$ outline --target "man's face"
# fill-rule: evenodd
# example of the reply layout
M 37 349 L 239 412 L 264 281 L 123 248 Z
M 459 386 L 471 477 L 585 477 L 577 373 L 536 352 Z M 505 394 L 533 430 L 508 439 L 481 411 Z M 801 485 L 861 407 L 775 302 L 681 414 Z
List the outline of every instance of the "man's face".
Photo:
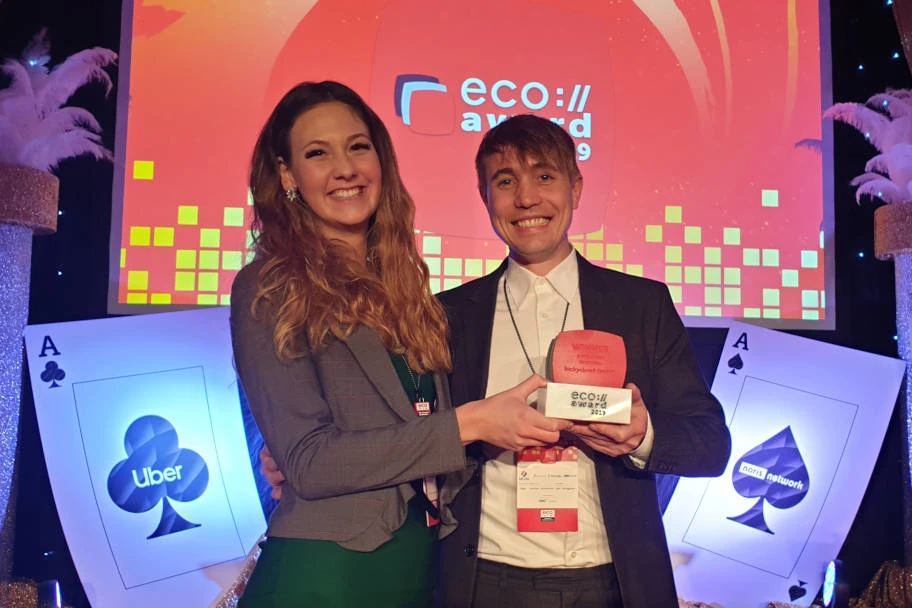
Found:
M 582 178 L 578 177 L 574 180 L 552 160 L 545 158 L 519 158 L 513 150 L 508 149 L 503 153 L 491 155 L 484 160 L 485 180 L 482 192 L 493 228 L 509 248 L 511 257 L 534 273 L 544 275 L 567 257 L 571 250 L 567 235 L 574 209 L 578 206 L 582 188 Z

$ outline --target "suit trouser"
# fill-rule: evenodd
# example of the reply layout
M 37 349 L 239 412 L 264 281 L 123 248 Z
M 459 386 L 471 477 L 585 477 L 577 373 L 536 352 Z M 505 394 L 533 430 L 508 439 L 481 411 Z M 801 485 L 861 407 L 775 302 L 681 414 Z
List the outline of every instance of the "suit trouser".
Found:
M 623 608 L 614 565 L 610 564 L 591 568 L 569 569 L 530 569 L 479 559 L 473 604 L 474 608 Z

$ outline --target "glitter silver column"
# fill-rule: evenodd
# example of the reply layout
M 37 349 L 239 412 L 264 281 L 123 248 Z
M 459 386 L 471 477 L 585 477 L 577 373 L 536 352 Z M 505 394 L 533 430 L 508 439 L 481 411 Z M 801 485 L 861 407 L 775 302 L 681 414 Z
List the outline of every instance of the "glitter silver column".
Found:
M 16 472 L 18 448 L 23 348 L 22 336 L 28 314 L 31 251 L 33 234 L 49 234 L 56 230 L 58 190 L 59 182 L 53 175 L 31 168 L 0 164 L 0 527 L 0 586 L 10 580 L 11 576 L 15 522 Z
M 7 224 L 0 224 L 0 308 L 0 371 L 0 523 L 0 581 L 7 581 L 11 578 L 13 538 L 15 522 L 15 488 L 13 483 L 17 457 L 22 369 L 22 333 L 27 321 L 28 308 L 32 231 L 29 227 Z

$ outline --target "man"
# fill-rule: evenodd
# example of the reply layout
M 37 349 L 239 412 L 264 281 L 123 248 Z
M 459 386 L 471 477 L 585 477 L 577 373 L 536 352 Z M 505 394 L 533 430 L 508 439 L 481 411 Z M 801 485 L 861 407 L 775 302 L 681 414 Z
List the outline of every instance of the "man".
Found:
M 718 476 L 724 469 L 730 453 L 730 438 L 719 402 L 706 390 L 684 329 L 664 284 L 596 267 L 574 252 L 567 235 L 574 210 L 579 206 L 584 182 L 577 166 L 573 141 L 562 128 L 545 119 L 525 114 L 508 119 L 486 134 L 476 157 L 479 190 L 496 233 L 509 246 L 509 257 L 494 273 L 439 295 L 449 315 L 454 368 L 450 379 L 453 403 L 464 403 L 507 389 L 534 372 L 544 375 L 544 362 L 550 342 L 562 329 L 598 329 L 624 337 L 628 360 L 627 385 L 633 392 L 631 424 L 576 424 L 570 429 L 580 449 L 579 531 L 563 533 L 517 533 L 515 455 L 473 445 L 468 449 L 479 465 L 450 506 L 460 526 L 441 542 L 440 602 L 447 606 L 511 607 L 612 606 L 648 608 L 678 605 L 656 491 L 655 473 L 689 476 Z
M 720 405 L 708 391 L 666 287 L 661 283 L 597 267 L 576 254 L 567 237 L 574 210 L 580 205 L 583 184 L 571 137 L 558 125 L 536 116 L 520 115 L 505 121 L 486 133 L 476 157 L 479 190 L 497 235 L 509 246 L 509 257 L 494 273 L 439 295 L 450 321 L 453 368 L 450 381 L 453 403 L 464 403 L 509 389 L 534 372 L 545 376 L 544 363 L 550 342 L 561 330 L 592 329 L 623 336 L 628 362 L 627 380 L 633 396 L 630 424 L 573 424 L 567 439 L 579 447 L 579 532 L 517 532 L 515 454 L 475 443 L 467 448 L 475 468 L 447 478 L 447 483 L 461 488 L 450 507 L 460 525 L 440 542 L 439 604 L 449 607 L 543 608 L 594 607 L 659 608 L 678 605 L 656 490 L 655 475 L 716 476 L 724 470 L 730 451 L 730 438 Z M 263 468 L 273 483 L 282 478 L 268 458 Z

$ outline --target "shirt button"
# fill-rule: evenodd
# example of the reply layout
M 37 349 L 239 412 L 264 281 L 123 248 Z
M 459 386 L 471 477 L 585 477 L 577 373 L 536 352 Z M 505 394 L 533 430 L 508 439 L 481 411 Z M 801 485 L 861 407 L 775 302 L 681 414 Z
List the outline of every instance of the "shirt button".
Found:
M 476 553 L 476 547 L 472 545 L 465 545 L 463 550 L 464 550 L 465 555 L 469 557 L 473 557 Z
M 575 551 L 573 552 L 571 552 L 570 555 L 571 558 L 576 558 L 577 554 Z
M 542 313 L 541 316 L 543 318 L 548 318 L 549 316 L 549 314 L 547 313 Z

